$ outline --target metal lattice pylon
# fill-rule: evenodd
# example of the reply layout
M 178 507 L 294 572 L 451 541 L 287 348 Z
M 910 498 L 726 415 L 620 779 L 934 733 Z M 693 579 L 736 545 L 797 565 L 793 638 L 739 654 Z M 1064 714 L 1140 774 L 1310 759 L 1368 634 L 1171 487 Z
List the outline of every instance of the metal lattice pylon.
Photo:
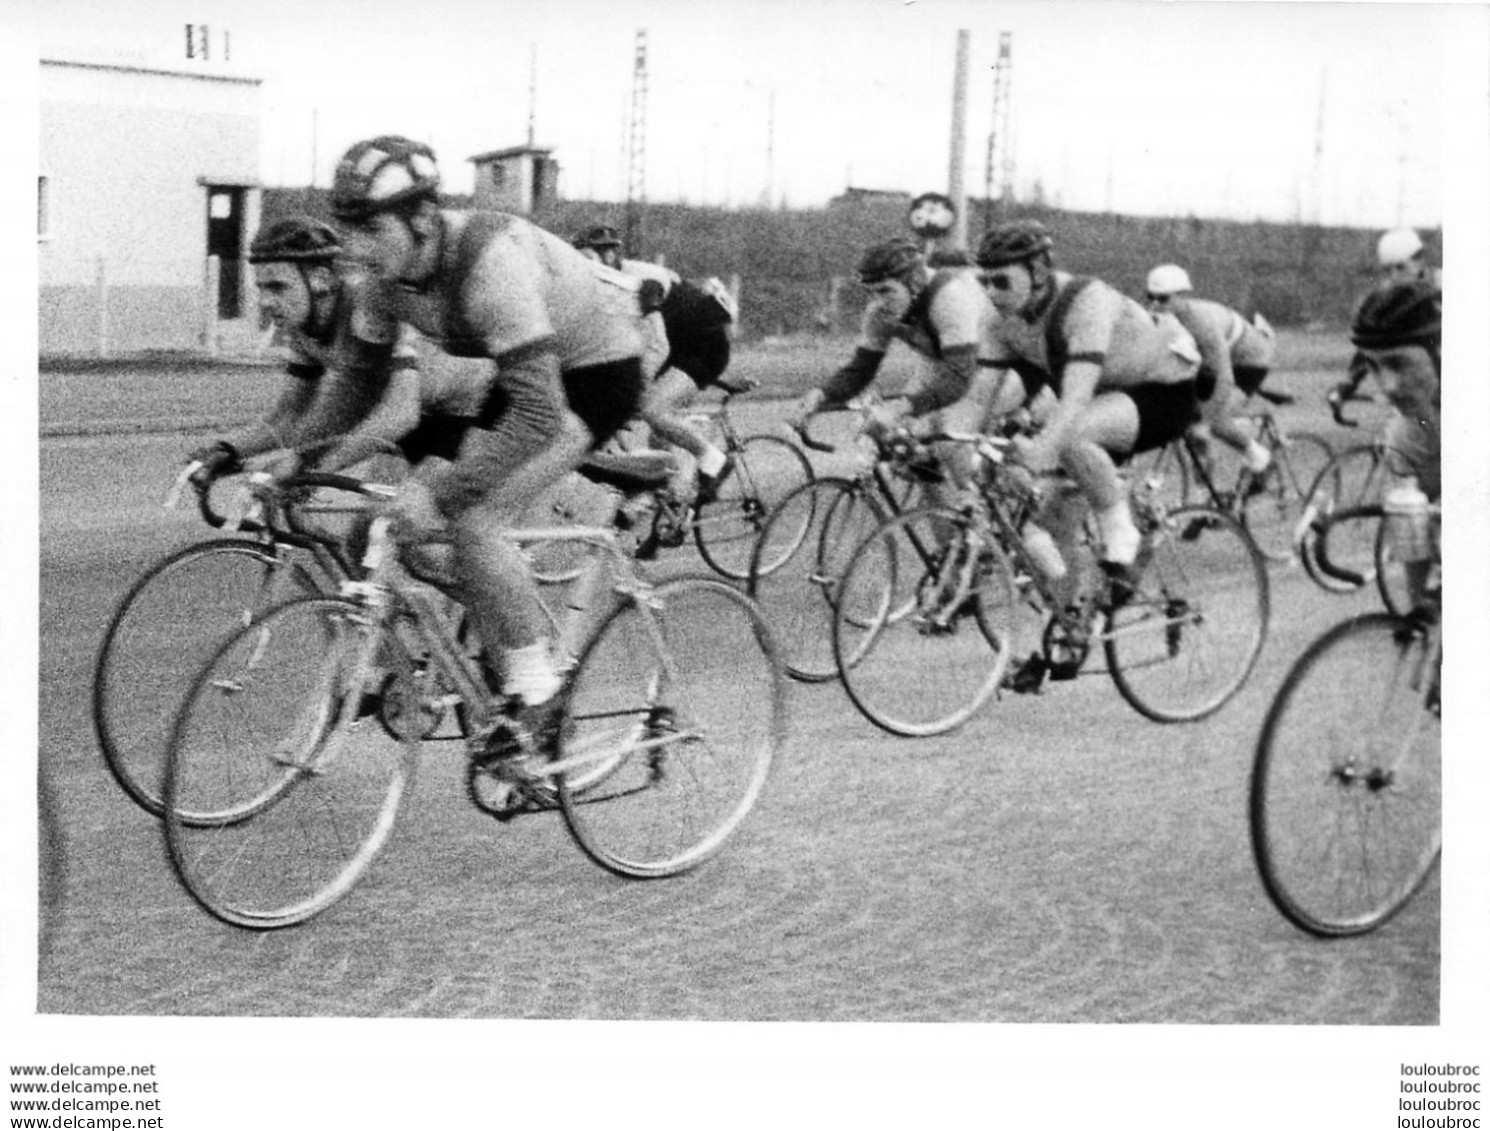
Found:
M 986 209 L 985 226 L 991 226 L 995 216 L 1004 214 L 1013 202 L 1015 161 L 1012 131 L 1011 88 L 1012 78 L 1012 32 L 1000 32 L 998 54 L 994 72 L 993 116 L 989 137 L 985 182 Z
M 635 258 L 641 254 L 643 239 L 643 217 L 646 198 L 645 171 L 647 76 L 646 29 L 638 29 L 636 33 L 632 92 L 628 130 L 628 153 L 627 198 L 624 240 L 627 256 Z

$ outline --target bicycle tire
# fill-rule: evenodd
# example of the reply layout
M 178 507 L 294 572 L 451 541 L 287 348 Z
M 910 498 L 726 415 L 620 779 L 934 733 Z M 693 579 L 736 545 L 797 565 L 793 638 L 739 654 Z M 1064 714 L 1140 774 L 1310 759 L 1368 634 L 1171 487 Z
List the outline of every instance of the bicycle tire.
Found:
M 717 578 L 685 576 L 660 583 L 647 596 L 626 598 L 596 627 L 564 691 L 557 759 L 549 770 L 568 828 L 584 852 L 606 870 L 631 878 L 661 878 L 690 870 L 716 854 L 755 807 L 786 736 L 785 676 L 766 619 L 754 601 Z
M 167 760 L 164 825 L 172 867 L 193 898 L 214 917 L 237 926 L 266 931 L 305 922 L 347 895 L 386 844 L 415 772 L 420 744 L 417 735 L 393 736 L 364 706 L 389 671 L 412 680 L 413 664 L 395 634 L 370 621 L 362 605 L 341 598 L 309 597 L 280 606 L 228 639 L 199 673 L 175 718 Z
M 1328 938 L 1361 935 L 1377 929 L 1401 911 L 1429 878 L 1441 855 L 1441 708 L 1436 697 L 1437 671 L 1427 632 L 1392 614 L 1372 611 L 1341 622 L 1316 639 L 1291 667 L 1266 716 L 1255 751 L 1249 783 L 1249 828 L 1254 858 L 1266 893 L 1283 917 L 1307 933 Z M 1397 830 L 1407 833 L 1400 849 L 1384 842 Z
M 1242 503 L 1242 521 L 1267 560 L 1277 563 L 1291 561 L 1296 555 L 1295 534 L 1310 498 L 1312 487 L 1325 467 L 1333 460 L 1333 450 L 1324 439 L 1311 433 L 1288 433 L 1279 445 L 1272 448 L 1270 464 L 1263 474 L 1262 489 L 1245 497 Z M 1238 487 L 1245 487 L 1248 476 L 1244 474 Z
M 1142 715 L 1158 722 L 1182 722 L 1203 719 L 1218 710 L 1240 690 L 1255 667 L 1266 638 L 1271 608 L 1266 566 L 1249 533 L 1231 516 L 1207 507 L 1185 507 L 1167 516 L 1163 525 L 1147 535 L 1130 600 L 1107 612 L 1101 635 L 1109 673 L 1121 696 Z
M 170 724 L 189 679 L 228 634 L 284 598 L 327 590 L 331 582 L 306 566 L 305 558 L 283 559 L 269 544 L 253 539 L 214 539 L 185 546 L 155 563 L 131 586 L 112 614 L 95 659 L 91 693 L 93 727 L 107 767 L 117 783 L 134 802 L 154 817 L 162 814 L 162 778 Z M 273 571 L 286 570 L 285 579 L 294 588 L 282 597 Z
M 1338 452 L 1320 472 L 1311 486 L 1295 534 L 1296 549 L 1307 574 L 1321 588 L 1330 593 L 1354 592 L 1360 586 L 1328 573 L 1320 567 L 1317 554 L 1319 523 L 1334 513 L 1380 502 L 1385 479 L 1385 467 L 1380 447 L 1373 444 L 1359 444 Z M 1378 522 L 1363 517 L 1355 531 L 1334 530 L 1331 536 L 1331 554 L 1340 564 L 1358 572 L 1364 581 L 1370 580 L 1378 537 Z
M 825 476 L 788 493 L 761 528 L 746 591 L 763 606 L 773 625 L 787 674 L 798 682 L 817 683 L 837 679 L 838 668 L 832 652 L 833 618 L 837 588 L 852 551 L 888 518 L 885 508 L 861 481 Z M 781 559 L 769 573 L 757 568 L 760 561 Z M 799 539 L 797 529 L 805 522 L 807 530 Z M 783 554 L 782 546 L 795 547 Z
M 997 691 L 1011 656 L 1019 601 L 1011 567 L 991 531 L 976 529 L 970 517 L 949 508 L 924 507 L 890 519 L 856 549 L 843 576 L 834 613 L 833 645 L 840 679 L 859 712 L 886 732 L 907 737 L 926 737 L 946 733 L 964 724 Z M 965 558 L 970 572 L 966 600 L 951 611 L 947 597 Z
M 732 449 L 733 469 L 720 485 L 713 499 L 699 505 L 693 527 L 694 542 L 705 563 L 719 575 L 735 581 L 744 581 L 750 576 L 755 547 L 764 524 L 785 495 L 815 479 L 811 463 L 800 449 L 782 437 L 761 434 L 745 437 L 737 449 Z M 768 573 L 774 563 L 763 559 L 760 569 Z

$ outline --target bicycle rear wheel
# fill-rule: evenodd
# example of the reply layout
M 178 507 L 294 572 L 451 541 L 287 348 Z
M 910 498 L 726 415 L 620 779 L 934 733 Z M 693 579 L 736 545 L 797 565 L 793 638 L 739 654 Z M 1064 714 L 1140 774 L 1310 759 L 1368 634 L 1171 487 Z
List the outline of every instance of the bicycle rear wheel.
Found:
M 1294 536 L 1311 494 L 1311 488 L 1334 455 L 1328 443 L 1318 436 L 1305 433 L 1289 433 L 1271 452 L 1271 460 L 1263 476 L 1261 489 L 1243 499 L 1243 518 L 1247 529 L 1265 557 L 1274 562 L 1287 562 L 1295 556 Z
M 414 773 L 419 743 L 417 736 L 396 737 L 368 710 L 388 673 L 412 681 L 414 667 L 393 633 L 367 623 L 366 611 L 351 601 L 311 597 L 282 606 L 230 638 L 202 670 L 176 718 L 169 749 L 164 797 L 167 846 L 175 871 L 194 898 L 214 916 L 236 926 L 265 930 L 304 922 L 349 892 L 387 841 Z
M 1313 643 L 1292 667 L 1266 718 L 1256 750 L 1249 788 L 1249 816 L 1253 853 L 1267 894 L 1282 914 L 1299 928 L 1324 938 L 1357 935 L 1374 930 L 1401 910 L 1429 877 L 1441 851 L 1441 709 L 1439 699 L 1439 659 L 1434 633 L 1386 613 L 1369 613 L 1338 624 Z
M 189 545 L 158 562 L 134 583 L 115 611 L 104 634 L 95 663 L 92 690 L 92 713 L 95 732 L 108 769 L 125 793 L 143 809 L 157 818 L 162 812 L 162 783 L 170 725 L 190 680 L 228 635 L 251 622 L 266 610 L 292 598 L 321 592 L 329 584 L 303 555 L 280 557 L 273 547 L 251 539 L 223 539 Z
M 705 564 L 720 574 L 733 580 L 745 580 L 750 574 L 756 542 L 767 519 L 787 494 L 814 479 L 812 466 L 802 451 L 784 438 L 766 435 L 747 436 L 733 454 L 734 466 L 712 500 L 700 506 L 694 524 L 694 539 Z M 775 551 L 781 558 L 760 558 L 759 569 L 768 573 L 791 552 L 789 530 L 778 528 Z M 805 537 L 805 525 L 794 533 Z
M 886 522 L 856 550 L 843 577 L 833 623 L 833 644 L 840 677 L 851 699 L 866 718 L 888 732 L 913 738 L 945 733 L 963 724 L 997 689 L 1011 655 L 1019 604 L 1010 565 L 991 534 L 957 511 L 928 506 Z
M 1231 517 L 1206 507 L 1186 507 L 1167 515 L 1164 525 L 1149 535 L 1131 599 L 1108 614 L 1101 638 L 1110 674 L 1122 697 L 1144 716 L 1160 722 L 1193 721 L 1214 713 L 1238 691 L 1252 672 L 1264 643 L 1269 619 L 1269 585 L 1265 566 L 1248 533 Z
M 1328 592 L 1341 593 L 1355 591 L 1359 586 L 1327 573 L 1320 567 L 1317 555 L 1317 522 L 1335 513 L 1380 502 L 1386 477 L 1385 465 L 1378 447 L 1368 444 L 1349 448 L 1337 454 L 1320 472 L 1311 486 L 1294 536 L 1300 558 L 1311 579 Z M 1374 561 L 1381 523 L 1375 516 L 1364 516 L 1359 519 L 1333 525 L 1330 534 L 1330 560 L 1370 583 L 1375 567 Z
M 762 529 L 749 579 L 748 593 L 762 605 L 773 625 L 787 674 L 801 682 L 822 682 L 836 678 L 838 668 L 832 652 L 832 623 L 839 581 L 855 548 L 885 521 L 885 508 L 858 482 L 840 478 L 823 478 L 795 489 L 780 502 Z M 756 567 L 767 562 L 777 563 L 768 571 Z
M 601 866 L 624 877 L 643 878 L 671 876 L 696 867 L 719 851 L 756 804 L 786 733 L 785 679 L 765 620 L 752 600 L 715 578 L 687 577 L 665 581 L 643 599 L 628 599 L 607 616 L 588 643 L 566 689 L 557 760 L 549 770 L 568 826 L 582 849 Z

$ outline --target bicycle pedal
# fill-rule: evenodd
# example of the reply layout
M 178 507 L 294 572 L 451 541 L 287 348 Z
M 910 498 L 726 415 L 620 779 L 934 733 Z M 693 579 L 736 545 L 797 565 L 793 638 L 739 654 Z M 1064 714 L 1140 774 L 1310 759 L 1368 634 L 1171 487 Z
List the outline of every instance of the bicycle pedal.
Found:
M 1000 687 L 1016 694 L 1041 694 L 1051 667 L 1042 655 L 1034 654 L 1019 663 L 1003 677 Z

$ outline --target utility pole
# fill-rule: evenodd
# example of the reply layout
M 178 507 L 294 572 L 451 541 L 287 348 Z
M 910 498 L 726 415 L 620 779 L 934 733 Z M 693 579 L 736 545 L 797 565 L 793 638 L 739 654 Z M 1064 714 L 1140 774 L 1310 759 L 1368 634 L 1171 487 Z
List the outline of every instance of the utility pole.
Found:
M 948 194 L 956 213 L 956 221 L 948 239 L 952 246 L 962 248 L 966 246 L 967 236 L 964 177 L 966 129 L 966 99 L 970 32 L 965 29 L 958 31 L 954 74 L 952 128 L 949 161 Z
M 1005 215 L 1013 201 L 1014 155 L 1012 132 L 1011 89 L 1012 77 L 1012 33 L 1004 31 L 1000 33 L 997 59 L 994 69 L 994 91 L 992 126 L 988 141 L 987 163 L 985 173 L 985 228 L 992 227 L 996 216 Z
M 536 85 L 537 53 L 536 44 L 531 44 L 530 49 L 530 69 L 529 98 L 530 102 L 527 129 L 527 144 L 530 149 L 534 146 L 536 133 Z
M 645 183 L 645 154 L 647 75 L 646 30 L 638 29 L 636 33 L 633 79 L 628 136 L 628 172 L 626 214 L 624 240 L 627 257 L 636 258 L 642 254 L 643 234 L 643 218 L 646 194 Z

